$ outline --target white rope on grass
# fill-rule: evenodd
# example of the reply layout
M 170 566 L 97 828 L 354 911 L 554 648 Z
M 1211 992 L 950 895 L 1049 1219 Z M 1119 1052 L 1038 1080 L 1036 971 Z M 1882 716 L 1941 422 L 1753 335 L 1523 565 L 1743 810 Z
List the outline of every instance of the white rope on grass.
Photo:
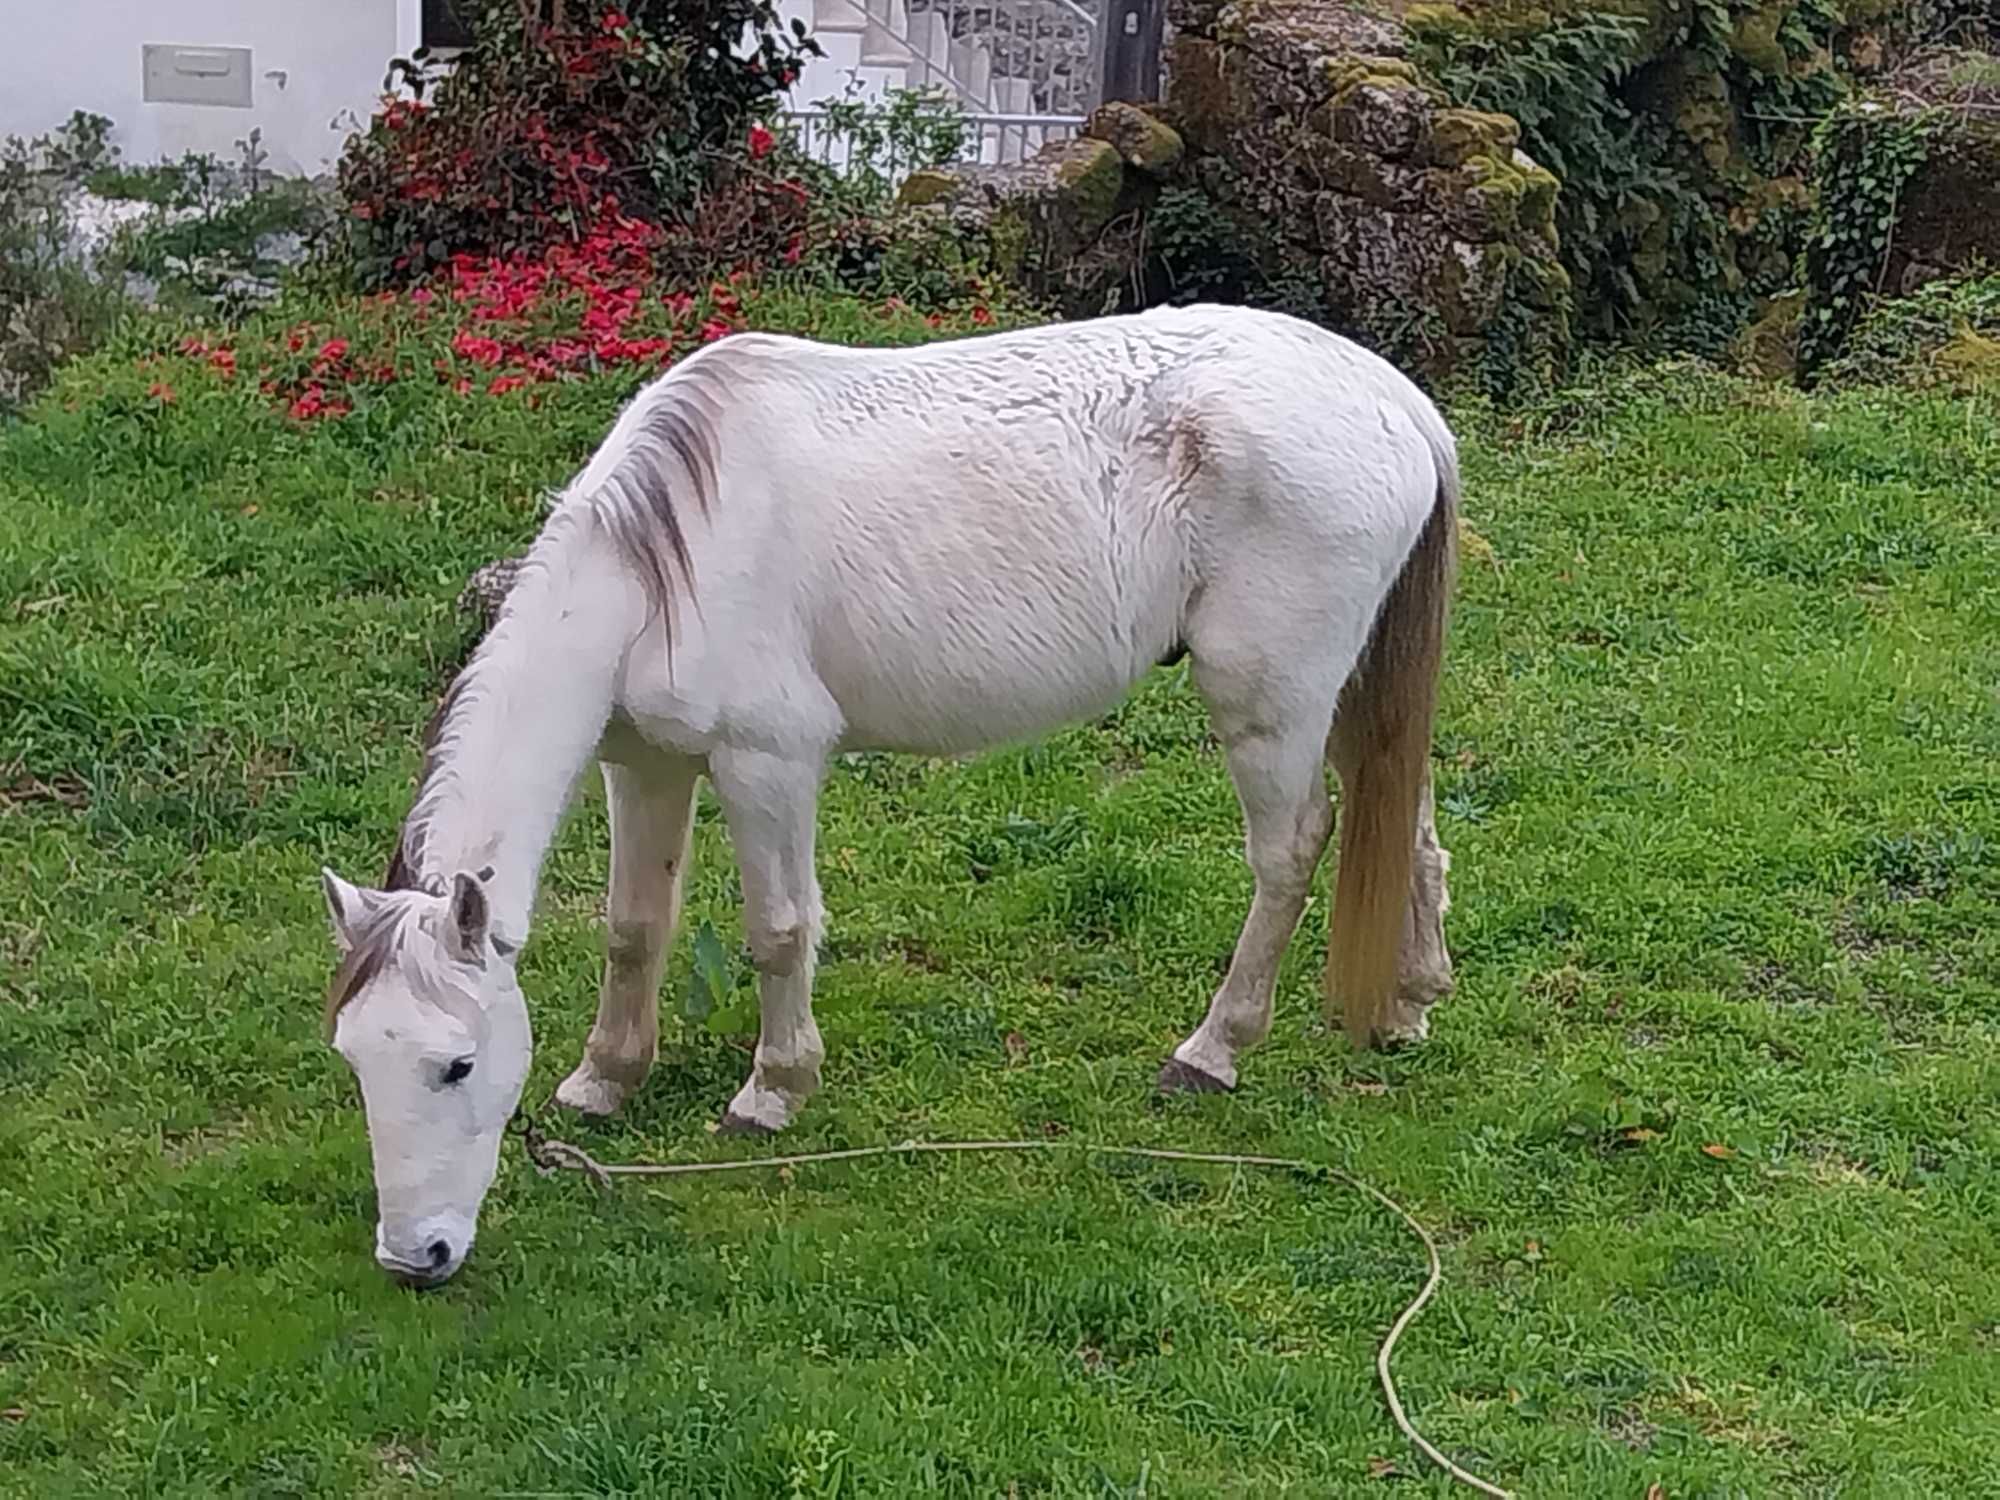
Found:
M 601 1163 L 576 1145 L 542 1136 L 531 1119 L 523 1116 L 521 1133 L 530 1158 L 544 1174 L 561 1168 L 585 1172 L 606 1189 L 624 1176 L 673 1176 L 765 1170 L 890 1156 L 1062 1152 L 1166 1161 L 1292 1170 L 1336 1179 L 1393 1211 L 1422 1243 L 1428 1261 L 1425 1284 L 1394 1321 L 1376 1353 L 1376 1369 L 1392 1419 L 1400 1431 L 1423 1456 L 1459 1482 L 1497 1500 L 1513 1500 L 1511 1493 L 1457 1465 L 1422 1435 L 1408 1417 L 1392 1377 L 1390 1360 L 1402 1334 L 1431 1298 L 1442 1280 L 1440 1259 L 1432 1236 L 1408 1210 L 1381 1190 L 1340 1169 L 1301 1159 L 1045 1140 L 905 1141 L 900 1144 L 831 1150 L 734 1161 L 668 1163 Z

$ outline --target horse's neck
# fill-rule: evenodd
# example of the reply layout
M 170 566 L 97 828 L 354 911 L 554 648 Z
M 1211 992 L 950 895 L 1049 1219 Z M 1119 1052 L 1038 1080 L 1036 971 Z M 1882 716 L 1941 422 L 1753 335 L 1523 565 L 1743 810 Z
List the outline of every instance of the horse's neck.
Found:
M 451 689 L 426 776 L 403 834 L 403 855 L 415 884 L 447 883 L 455 874 L 491 871 L 488 890 L 496 932 L 517 945 L 525 938 L 542 862 L 579 776 L 593 757 L 608 719 L 621 657 L 640 623 L 632 608 L 634 593 L 594 525 L 559 520 L 545 532 L 509 594 L 503 613 Z

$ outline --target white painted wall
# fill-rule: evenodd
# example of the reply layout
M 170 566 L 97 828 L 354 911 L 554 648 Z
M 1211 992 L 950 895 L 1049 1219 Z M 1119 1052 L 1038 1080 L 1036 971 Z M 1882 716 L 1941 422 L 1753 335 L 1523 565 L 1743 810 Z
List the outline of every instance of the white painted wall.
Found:
M 389 60 L 412 50 L 417 42 L 419 0 L 55 0 L 51 3 L 10 0 L 0 10 L 14 13 L 0 58 L 0 135 L 33 136 L 49 132 L 78 108 L 111 118 L 124 161 L 141 165 L 195 150 L 233 161 L 237 142 L 258 127 L 273 170 L 313 174 L 331 168 L 348 132 L 372 113 Z M 252 108 L 144 103 L 141 49 L 144 43 L 251 48 Z
M 0 0 L 0 11 L 36 11 L 31 23 L 18 20 L 0 51 L 0 136 L 47 134 L 79 109 L 109 117 L 124 162 L 146 164 L 198 151 L 232 162 L 252 128 L 260 128 L 271 169 L 290 174 L 324 172 L 336 162 L 347 135 L 374 111 L 389 60 L 418 46 L 420 0 L 27 0 Z M 251 48 L 251 108 L 144 102 L 141 48 L 148 43 Z M 875 98 L 908 82 L 903 68 L 859 66 L 861 37 L 845 30 L 821 36 L 829 57 L 810 60 L 788 97 L 789 108 L 804 109 L 859 82 L 862 97 Z M 794 16 L 812 26 L 816 15 L 839 7 L 835 0 L 779 0 L 786 29 Z

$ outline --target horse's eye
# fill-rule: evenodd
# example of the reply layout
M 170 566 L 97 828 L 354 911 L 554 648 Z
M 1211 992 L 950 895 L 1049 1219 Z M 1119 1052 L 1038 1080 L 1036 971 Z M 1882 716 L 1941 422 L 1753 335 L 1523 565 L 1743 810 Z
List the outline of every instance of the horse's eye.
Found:
M 444 1084 L 453 1085 L 462 1082 L 473 1070 L 473 1061 L 469 1058 L 459 1058 L 452 1062 L 443 1075 Z

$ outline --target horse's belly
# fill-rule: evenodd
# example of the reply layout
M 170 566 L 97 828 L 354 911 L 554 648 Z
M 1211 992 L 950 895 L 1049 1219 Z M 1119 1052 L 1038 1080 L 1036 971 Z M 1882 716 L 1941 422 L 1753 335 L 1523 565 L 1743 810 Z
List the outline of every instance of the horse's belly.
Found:
M 873 612 L 863 621 L 849 611 L 816 641 L 814 667 L 841 712 L 843 747 L 955 755 L 1040 736 L 1050 730 L 1101 714 L 1121 701 L 1142 673 L 1171 648 L 1179 611 L 1168 607 L 1141 612 L 1158 618 L 1121 618 L 1102 608 L 1012 614 Z
M 1102 714 L 1122 700 L 1149 662 L 1107 657 L 1037 656 L 1011 652 L 977 656 L 941 650 L 901 649 L 892 644 L 879 650 L 861 671 L 824 673 L 843 719 L 842 747 L 943 755 L 966 754 L 1001 744 L 1036 738 L 1058 728 Z

